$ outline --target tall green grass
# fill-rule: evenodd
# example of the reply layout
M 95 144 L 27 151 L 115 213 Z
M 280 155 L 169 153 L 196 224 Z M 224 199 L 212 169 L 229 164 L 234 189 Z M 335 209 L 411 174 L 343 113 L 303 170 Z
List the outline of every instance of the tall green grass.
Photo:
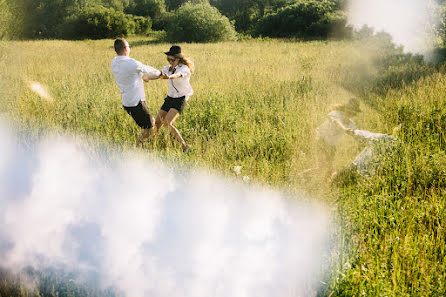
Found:
M 374 41 L 361 42 L 334 41 L 292 42 L 272 40 L 249 40 L 245 41 L 208 44 L 181 44 L 184 50 L 196 63 L 196 71 L 191 80 L 195 92 L 176 125 L 192 148 L 190 155 L 184 155 L 172 138 L 165 132 L 148 142 L 142 150 L 173 163 L 199 167 L 235 177 L 234 166 L 242 166 L 241 176 L 249 176 L 250 180 L 293 192 L 304 192 L 314 200 L 322 200 L 334 208 L 338 233 L 333 236 L 335 248 L 330 260 L 330 270 L 320 295 L 343 296 L 445 296 L 445 208 L 446 158 L 445 154 L 446 84 L 445 67 L 425 63 L 420 57 L 404 54 L 390 44 Z M 122 108 L 120 95 L 110 70 L 110 62 L 115 55 L 112 46 L 113 40 L 95 41 L 38 41 L 0 42 L 0 56 L 1 112 L 36 137 L 51 132 L 67 132 L 110 144 L 119 149 L 133 148 L 139 129 Z M 315 166 L 317 158 L 314 142 L 314 130 L 324 119 L 331 104 L 344 102 L 354 95 L 360 98 L 362 112 L 355 119 L 360 128 L 382 133 L 391 133 L 393 127 L 402 123 L 397 147 L 384 158 L 374 176 L 346 178 L 335 185 L 321 176 L 303 177 L 301 171 Z M 164 52 L 171 46 L 145 38 L 133 37 L 129 39 L 132 48 L 131 56 L 147 64 L 160 68 L 166 64 Z M 339 170 L 348 165 L 364 146 L 345 136 L 336 155 L 335 167 Z M 145 85 L 148 104 L 153 113 L 157 112 L 167 91 L 165 81 L 151 81 Z M 46 85 L 53 96 L 53 101 L 45 100 L 31 91 L 25 83 L 31 80 Z
M 322 121 L 330 104 L 347 100 L 351 94 L 339 85 L 339 78 L 346 69 L 343 65 L 351 47 L 351 43 L 339 42 L 320 42 L 304 43 L 265 41 L 248 41 L 210 44 L 182 44 L 185 52 L 194 60 L 197 69 L 191 80 L 195 93 L 189 101 L 189 105 L 176 123 L 186 141 L 192 145 L 191 155 L 185 157 L 169 135 L 162 134 L 147 144 L 145 150 L 175 162 L 187 162 L 193 165 L 232 174 L 234 166 L 243 166 L 242 174 L 262 183 L 294 189 L 299 185 L 298 173 L 316 161 L 311 153 L 315 126 Z M 110 62 L 115 55 L 112 46 L 113 40 L 72 42 L 64 41 L 35 41 L 2 43 L 9 51 L 4 79 L 11 93 L 4 96 L 3 109 L 18 122 L 34 130 L 51 129 L 68 131 L 127 147 L 133 146 L 139 129 L 122 108 L 119 90 L 114 81 L 110 68 Z M 147 64 L 160 68 L 166 64 L 164 52 L 171 44 L 159 44 L 134 38 L 129 40 L 132 46 L 131 56 Z M 166 81 L 152 81 L 145 85 L 149 107 L 154 114 L 159 110 L 167 91 Z M 47 87 L 55 99 L 50 103 L 35 94 L 25 85 L 28 80 L 39 82 Z
M 361 72 L 355 69 L 356 79 L 352 79 L 344 85 L 353 92 L 361 96 L 362 100 L 378 112 L 383 120 L 380 131 L 390 131 L 395 125 L 402 125 L 397 137 L 397 145 L 382 158 L 380 166 L 375 175 L 342 180 L 339 189 L 337 205 L 343 228 L 342 243 L 345 248 L 338 267 L 339 273 L 332 296 L 444 296 L 446 292 L 445 214 L 446 174 L 445 134 L 446 122 L 445 66 L 425 63 L 421 57 L 408 54 L 402 54 L 399 50 L 388 48 L 383 52 L 370 55 L 372 71 Z

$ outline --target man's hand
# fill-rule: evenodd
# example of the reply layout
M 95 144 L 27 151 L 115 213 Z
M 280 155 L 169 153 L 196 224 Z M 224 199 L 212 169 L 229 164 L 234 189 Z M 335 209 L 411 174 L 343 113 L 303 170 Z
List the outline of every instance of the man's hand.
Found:
M 149 82 L 151 80 L 161 79 L 163 78 L 163 74 L 161 71 L 159 72 L 160 74 L 149 73 L 145 73 L 142 77 L 143 81 L 145 82 Z
M 169 75 L 165 74 L 167 73 L 161 73 L 163 74 L 159 77 L 162 79 L 169 79 L 170 78 Z

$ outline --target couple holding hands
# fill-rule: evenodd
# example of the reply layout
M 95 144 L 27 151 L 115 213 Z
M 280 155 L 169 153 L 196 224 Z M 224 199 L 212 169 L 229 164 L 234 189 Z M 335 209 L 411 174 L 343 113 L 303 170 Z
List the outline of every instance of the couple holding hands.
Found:
M 188 153 L 190 146 L 186 144 L 180 133 L 173 124 L 185 108 L 186 103 L 189 97 L 193 94 L 193 90 L 190 84 L 190 77 L 194 69 L 193 63 L 187 58 L 182 55 L 180 47 L 175 45 L 171 47 L 169 51 L 165 52 L 169 64 L 160 71 L 150 66 L 144 64 L 129 57 L 130 53 L 130 47 L 127 41 L 123 38 L 115 39 L 114 46 L 117 56 L 112 60 L 111 65 L 112 71 L 116 82 L 120 89 L 123 107 L 142 129 L 142 132 L 138 138 L 137 143 L 142 144 L 145 139 L 149 138 L 152 133 L 157 133 L 163 124 L 165 125 L 173 136 L 181 145 L 183 152 Z M 148 107 L 145 102 L 145 95 L 143 81 L 147 82 L 156 79 L 168 79 L 168 93 L 155 119 L 151 115 Z

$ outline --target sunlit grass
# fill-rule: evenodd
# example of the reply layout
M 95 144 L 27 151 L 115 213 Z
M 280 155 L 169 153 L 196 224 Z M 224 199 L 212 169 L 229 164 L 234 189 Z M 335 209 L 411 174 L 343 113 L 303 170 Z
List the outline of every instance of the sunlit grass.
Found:
M 193 59 L 196 65 L 196 71 L 191 80 L 195 93 L 177 124 L 186 141 L 192 145 L 191 155 L 186 158 L 182 155 L 178 145 L 162 134 L 157 140 L 150 141 L 146 146 L 146 150 L 170 159 L 183 160 L 202 167 L 210 168 L 230 174 L 233 166 L 243 166 L 243 173 L 260 182 L 294 189 L 299 184 L 298 173 L 315 162 L 311 152 L 315 127 L 322 121 L 331 103 L 347 101 L 351 94 L 340 86 L 340 79 L 345 71 L 345 60 L 351 50 L 351 44 L 342 42 L 315 42 L 307 43 L 264 41 L 205 44 L 183 44 L 183 51 Z M 11 48 L 7 69 L 8 75 L 4 77 L 8 84 L 11 96 L 6 96 L 4 109 L 19 122 L 33 129 L 61 129 L 78 134 L 87 135 L 109 142 L 129 147 L 133 145 L 139 129 L 122 109 L 119 92 L 110 70 L 110 62 L 115 55 L 112 40 L 72 42 L 64 41 L 44 41 L 8 42 L 6 47 Z M 160 68 L 166 64 L 164 52 L 171 45 L 145 42 L 135 36 L 129 40 L 132 47 L 131 56 L 147 64 Z M 164 81 L 153 81 L 146 84 L 146 93 L 151 111 L 155 114 L 161 106 L 168 87 Z M 51 102 L 40 97 L 27 87 L 28 80 L 38 82 L 47 88 L 55 101 Z
M 194 60 L 197 69 L 191 80 L 195 93 L 176 125 L 192 148 L 189 155 L 184 155 L 177 144 L 164 130 L 157 139 L 150 140 L 142 150 L 173 163 L 195 166 L 239 178 L 247 175 L 250 180 L 293 192 L 304 191 L 316 200 L 322 199 L 335 208 L 339 226 L 325 293 L 332 296 L 442 296 L 446 294 L 445 203 L 446 167 L 445 145 L 446 101 L 446 79 L 444 68 L 431 66 L 419 60 L 401 56 L 385 63 L 378 63 L 399 52 L 384 47 L 358 42 L 329 41 L 295 42 L 264 40 L 205 44 L 181 44 L 184 52 Z M 62 131 L 107 143 L 121 149 L 133 148 L 139 129 L 122 108 L 120 95 L 110 69 L 110 62 L 115 55 L 112 40 L 95 41 L 40 41 L 0 42 L 0 78 L 2 102 L 0 111 L 36 136 L 49 131 Z M 402 124 L 399 147 L 383 159 L 382 168 L 373 177 L 358 177 L 355 182 L 332 186 L 320 175 L 305 180 L 300 173 L 304 170 L 315 166 L 314 130 L 323 120 L 331 104 L 344 102 L 353 96 L 360 97 L 362 112 L 355 119 L 359 128 L 389 134 L 394 126 Z M 147 38 L 131 37 L 132 57 L 157 68 L 166 65 L 164 52 L 171 44 L 156 43 Z M 345 136 L 336 155 L 335 167 L 339 170 L 347 166 L 364 146 Z M 165 81 L 153 81 L 145 85 L 150 110 L 156 114 L 168 89 Z M 28 87 L 28 81 L 38 82 L 48 90 L 54 100 L 42 98 Z M 237 165 L 240 173 L 233 171 Z

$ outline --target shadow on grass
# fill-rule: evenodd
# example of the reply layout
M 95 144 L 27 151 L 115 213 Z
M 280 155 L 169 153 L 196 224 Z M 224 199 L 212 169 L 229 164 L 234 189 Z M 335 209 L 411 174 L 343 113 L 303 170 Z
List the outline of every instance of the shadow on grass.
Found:
M 130 43 L 128 44 L 132 47 L 137 47 L 151 45 L 155 45 L 159 44 L 168 43 L 169 42 L 164 31 L 155 31 L 151 33 L 150 33 L 146 36 L 138 35 L 140 36 L 131 36 L 124 38 Z M 110 48 L 114 48 L 113 44 L 112 46 L 111 44 Z
M 137 47 L 149 45 L 152 45 L 166 43 L 166 41 L 164 40 L 160 40 L 157 39 L 153 40 L 144 40 L 130 41 L 129 43 L 131 47 Z
M 147 35 L 147 38 L 138 40 L 130 40 L 129 42 L 132 47 L 136 47 L 150 45 L 166 43 L 168 42 L 166 34 L 164 31 L 153 31 Z

